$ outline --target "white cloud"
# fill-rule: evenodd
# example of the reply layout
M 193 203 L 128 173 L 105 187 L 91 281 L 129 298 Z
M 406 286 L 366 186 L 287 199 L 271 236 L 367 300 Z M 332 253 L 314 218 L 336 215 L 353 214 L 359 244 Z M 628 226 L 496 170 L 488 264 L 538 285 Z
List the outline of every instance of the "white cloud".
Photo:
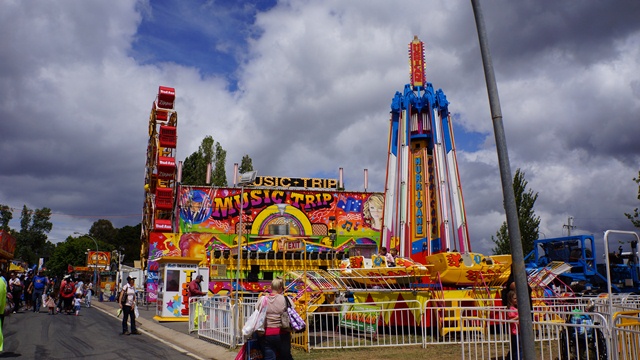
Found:
M 481 133 L 480 149 L 457 148 L 473 249 L 488 252 L 493 245 L 490 240 L 505 219 L 491 118 L 471 7 L 466 1 L 406 2 L 402 6 L 386 1 L 337 1 L 315 2 L 289 0 L 255 15 L 255 23 L 248 23 L 255 9 L 244 7 L 231 9 L 219 4 L 188 9 L 175 2 L 42 2 L 36 7 L 17 1 L 6 2 L 0 16 L 1 45 L 4 50 L 0 55 L 0 105 L 3 110 L 0 168 L 0 202 L 16 207 L 51 207 L 55 213 L 52 238 L 61 240 L 75 231 L 86 232 L 95 219 L 77 216 L 103 215 L 119 226 L 140 222 L 144 165 L 149 111 L 159 85 L 176 87 L 180 160 L 197 149 L 203 137 L 209 134 L 227 150 L 227 173 L 230 177 L 233 164 L 249 153 L 261 175 L 291 176 L 335 175 L 342 166 L 349 189 L 362 190 L 364 168 L 369 168 L 369 191 L 382 191 L 384 184 L 390 103 L 395 91 L 401 91 L 408 80 L 407 45 L 416 34 L 426 43 L 427 79 L 445 92 L 458 122 L 466 131 Z M 640 149 L 634 135 L 639 132 L 640 82 L 637 59 L 640 47 L 640 26 L 637 21 L 622 21 L 633 15 L 635 8 L 584 3 L 569 13 L 553 1 L 530 4 L 500 1 L 483 4 L 499 88 L 512 172 L 523 168 L 531 189 L 540 194 L 536 209 L 542 219 L 542 231 L 549 237 L 559 236 L 568 216 L 573 216 L 580 230 L 601 234 L 606 228 L 631 228 L 623 214 L 637 207 L 637 188 L 631 179 L 637 175 Z M 227 54 L 240 65 L 232 74 L 216 58 Z M 142 31 L 150 24 L 158 27 L 155 41 Z M 584 18 L 599 31 L 587 37 Z M 171 14 L 173 22 L 145 23 Z M 605 26 L 605 19 L 623 19 Z

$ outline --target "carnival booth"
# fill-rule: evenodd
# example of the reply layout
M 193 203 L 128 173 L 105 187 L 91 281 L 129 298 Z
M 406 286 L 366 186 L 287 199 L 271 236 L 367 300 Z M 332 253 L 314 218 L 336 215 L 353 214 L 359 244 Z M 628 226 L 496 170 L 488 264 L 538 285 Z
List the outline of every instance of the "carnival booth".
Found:
M 158 321 L 189 321 L 189 299 L 187 289 L 190 282 L 195 279 L 197 275 L 202 275 L 205 280 L 201 283 L 201 287 L 204 292 L 208 289 L 208 282 L 209 276 L 207 268 L 199 268 L 202 258 L 186 257 L 163 257 L 157 260 L 158 264 L 158 289 L 156 307 L 156 316 L 153 318 Z

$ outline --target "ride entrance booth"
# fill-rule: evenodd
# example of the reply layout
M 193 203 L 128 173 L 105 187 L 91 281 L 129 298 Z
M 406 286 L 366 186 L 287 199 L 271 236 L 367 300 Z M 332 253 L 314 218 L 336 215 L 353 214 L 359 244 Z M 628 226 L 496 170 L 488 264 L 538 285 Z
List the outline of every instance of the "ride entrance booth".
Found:
M 204 260 L 194 257 L 162 257 L 157 260 L 158 266 L 158 287 L 155 320 L 160 322 L 165 321 L 189 321 L 189 307 L 188 284 L 195 279 L 197 275 L 202 275 L 205 280 L 200 283 L 203 292 L 208 292 L 208 268 L 199 268 L 199 264 Z

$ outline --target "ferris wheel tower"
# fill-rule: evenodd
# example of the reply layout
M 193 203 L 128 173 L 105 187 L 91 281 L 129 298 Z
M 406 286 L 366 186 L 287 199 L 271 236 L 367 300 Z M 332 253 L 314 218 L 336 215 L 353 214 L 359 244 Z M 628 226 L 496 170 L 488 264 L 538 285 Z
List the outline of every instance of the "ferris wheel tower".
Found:
M 149 138 L 146 157 L 145 176 L 145 196 L 141 229 L 141 259 L 144 270 L 149 256 L 149 240 L 152 232 L 173 232 L 175 195 L 176 191 L 177 173 L 175 154 L 177 142 L 177 126 L 178 114 L 174 108 L 175 96 L 175 88 L 160 86 L 157 96 L 152 105 L 149 121 Z

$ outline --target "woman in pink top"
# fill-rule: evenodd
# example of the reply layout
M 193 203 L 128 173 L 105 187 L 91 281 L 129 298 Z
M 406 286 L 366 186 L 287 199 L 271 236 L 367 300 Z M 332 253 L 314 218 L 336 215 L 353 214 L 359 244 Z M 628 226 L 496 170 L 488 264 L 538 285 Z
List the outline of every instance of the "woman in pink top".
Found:
M 267 297 L 267 309 L 265 321 L 265 332 L 263 336 L 259 336 L 259 342 L 263 352 L 264 360 L 293 360 L 291 353 L 291 337 L 289 332 L 281 328 L 281 314 L 287 311 L 286 297 L 282 294 L 284 290 L 284 283 L 282 279 L 274 279 L 271 284 L 271 292 Z

